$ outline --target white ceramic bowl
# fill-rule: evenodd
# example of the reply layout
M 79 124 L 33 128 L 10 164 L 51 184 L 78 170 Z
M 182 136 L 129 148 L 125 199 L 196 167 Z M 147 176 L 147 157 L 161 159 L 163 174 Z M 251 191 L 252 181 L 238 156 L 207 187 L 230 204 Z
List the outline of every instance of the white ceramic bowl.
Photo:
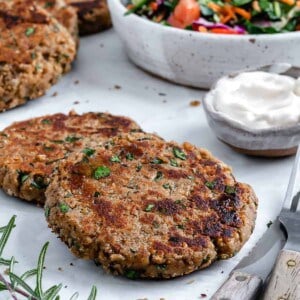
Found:
M 300 124 L 284 127 L 279 126 L 266 129 L 253 129 L 238 123 L 229 118 L 224 114 L 215 110 L 215 109 L 211 102 L 211 95 L 209 91 L 203 101 L 203 104 L 207 119 L 209 125 L 219 139 L 239 152 L 250 155 L 269 157 L 278 157 L 292 155 L 296 153 L 297 148 L 300 143 Z M 278 73 L 298 78 L 299 76 L 300 69 L 291 67 L 284 72 L 280 72 Z M 266 71 L 271 70 L 273 66 L 262 68 Z M 276 70 L 276 66 L 274 66 L 273 70 Z M 232 74 L 230 76 L 234 76 L 237 74 Z
M 108 0 L 110 10 L 114 27 L 124 44 L 129 57 L 136 65 L 156 75 L 177 83 L 200 88 L 209 88 L 217 79 L 226 74 L 249 68 L 259 67 L 263 65 L 270 65 L 276 62 L 286 62 L 296 66 L 300 66 L 300 32 L 268 35 L 249 35 L 241 36 L 217 34 L 208 34 L 178 29 L 157 24 L 134 14 L 124 16 L 126 9 L 120 0 Z

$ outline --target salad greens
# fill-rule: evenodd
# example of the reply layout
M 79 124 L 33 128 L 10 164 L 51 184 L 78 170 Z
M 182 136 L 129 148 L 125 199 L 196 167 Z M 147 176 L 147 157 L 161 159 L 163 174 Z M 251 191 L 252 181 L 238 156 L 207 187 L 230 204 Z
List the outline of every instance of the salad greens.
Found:
M 140 16 L 163 25 L 206 33 L 233 34 L 270 34 L 296 31 L 300 31 L 300 0 L 131 0 L 127 6 L 128 10 L 126 14 L 134 13 Z

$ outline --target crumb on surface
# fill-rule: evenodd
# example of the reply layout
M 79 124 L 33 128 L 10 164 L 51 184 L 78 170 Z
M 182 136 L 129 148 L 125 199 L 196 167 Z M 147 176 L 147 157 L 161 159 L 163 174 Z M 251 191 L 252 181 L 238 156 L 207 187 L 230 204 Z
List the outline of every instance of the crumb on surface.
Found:
M 80 81 L 79 80 L 75 80 L 74 83 L 75 85 L 79 84 Z
M 167 96 L 167 94 L 161 92 L 157 95 L 162 96 Z
M 201 295 L 200 293 L 200 298 L 206 298 L 208 296 L 206 294 L 202 293 Z
M 73 104 L 76 105 L 80 103 L 79 101 L 74 101 Z
M 114 85 L 114 88 L 118 90 L 122 88 L 120 85 Z
M 54 92 L 52 95 L 52 97 L 56 97 L 58 94 L 58 92 Z
M 58 267 L 59 272 L 60 271 L 62 271 L 64 270 L 60 267 Z
M 198 100 L 194 100 L 190 102 L 190 106 L 192 107 L 196 107 L 200 105 L 202 103 Z

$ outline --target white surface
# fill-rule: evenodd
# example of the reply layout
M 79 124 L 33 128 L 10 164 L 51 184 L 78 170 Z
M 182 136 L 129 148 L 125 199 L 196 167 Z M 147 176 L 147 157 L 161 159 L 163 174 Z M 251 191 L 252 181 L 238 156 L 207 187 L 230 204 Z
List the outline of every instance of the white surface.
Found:
M 209 296 L 219 287 L 230 271 L 251 248 L 267 228 L 266 224 L 277 215 L 284 195 L 292 163 L 292 158 L 274 160 L 254 159 L 236 153 L 217 140 L 211 129 L 207 125 L 202 106 L 192 108 L 189 104 L 191 100 L 202 100 L 203 93 L 198 90 L 186 88 L 162 81 L 149 75 L 138 69 L 128 61 L 123 47 L 113 30 L 105 33 L 82 39 L 78 59 L 72 72 L 66 76 L 41 99 L 33 101 L 22 107 L 0 114 L 0 130 L 12 122 L 49 113 L 66 112 L 75 108 L 77 112 L 96 111 L 108 111 L 114 114 L 122 114 L 134 118 L 146 131 L 157 132 L 165 139 L 171 139 L 181 142 L 185 140 L 210 150 L 216 156 L 233 167 L 236 178 L 253 186 L 260 201 L 256 228 L 252 237 L 239 254 L 230 260 L 217 262 L 210 268 L 174 280 L 158 281 L 132 281 L 120 277 L 104 274 L 101 267 L 96 267 L 93 263 L 76 259 L 65 246 L 47 227 L 42 209 L 7 196 L 0 191 L 0 226 L 5 225 L 13 214 L 17 214 L 17 226 L 13 231 L 4 255 L 8 257 L 14 255 L 19 262 L 16 269 L 17 273 L 34 267 L 41 247 L 47 241 L 51 241 L 46 260 L 46 268 L 44 278 L 45 287 L 62 282 L 68 288 L 63 288 L 62 299 L 66 299 L 76 291 L 80 292 L 80 299 L 86 299 L 92 285 L 98 285 L 98 300 L 133 300 L 146 298 L 150 300 L 198 300 L 203 293 Z M 55 92 L 59 92 L 56 97 L 50 96 Z M 116 89 L 114 85 L 119 85 L 122 89 Z M 81 101 L 76 106 L 73 101 Z M 0 299 L 3 299 L 4 294 L 0 294 Z M 79 80 L 78 85 L 73 82 Z M 71 261 L 75 266 L 70 266 Z
M 123 0 L 108 0 L 114 26 L 124 43 L 127 52 L 131 60 L 139 66 L 162 77 L 181 84 L 197 87 L 210 87 L 217 79 L 226 74 L 241 70 L 279 63 L 289 63 L 300 67 L 300 32 L 295 32 L 279 34 L 247 35 L 236 35 L 208 34 L 174 28 L 155 23 L 134 14 L 124 16 L 126 9 L 120 2 L 127 2 Z

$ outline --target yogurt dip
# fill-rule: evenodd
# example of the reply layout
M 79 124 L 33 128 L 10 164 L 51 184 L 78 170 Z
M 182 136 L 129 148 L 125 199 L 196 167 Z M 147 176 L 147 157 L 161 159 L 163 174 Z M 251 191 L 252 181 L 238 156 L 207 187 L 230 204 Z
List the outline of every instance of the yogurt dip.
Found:
M 257 71 L 255 72 L 245 72 L 235 76 L 230 76 L 224 77 L 218 81 L 214 88 L 207 95 L 205 100 L 207 104 L 212 110 L 228 119 L 237 125 L 253 129 L 262 129 L 279 128 L 292 126 L 300 123 L 300 78 L 297 79 L 282 75 Z

